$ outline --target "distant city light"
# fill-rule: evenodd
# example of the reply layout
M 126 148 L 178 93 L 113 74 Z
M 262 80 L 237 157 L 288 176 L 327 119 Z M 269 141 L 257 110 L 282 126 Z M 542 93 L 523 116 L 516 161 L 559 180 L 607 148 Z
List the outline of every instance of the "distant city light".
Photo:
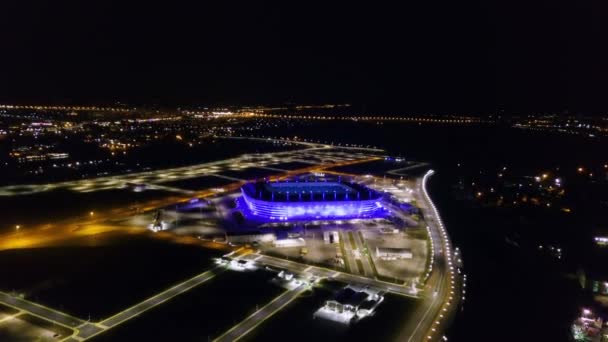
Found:
M 595 237 L 594 239 L 597 245 L 604 246 L 608 245 L 608 237 L 605 237 L 601 236 L 599 237 Z

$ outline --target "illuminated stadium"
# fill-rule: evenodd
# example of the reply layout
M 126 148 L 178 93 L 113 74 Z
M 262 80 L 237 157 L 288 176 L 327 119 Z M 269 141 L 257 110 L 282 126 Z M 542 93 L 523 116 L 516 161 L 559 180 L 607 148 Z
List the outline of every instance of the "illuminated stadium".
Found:
M 283 181 L 281 182 L 255 182 L 246 184 L 241 188 L 242 196 L 241 207 L 246 217 L 250 215 L 272 221 L 332 219 L 371 218 L 381 217 L 385 212 L 381 204 L 382 194 L 356 183 L 329 182 Z

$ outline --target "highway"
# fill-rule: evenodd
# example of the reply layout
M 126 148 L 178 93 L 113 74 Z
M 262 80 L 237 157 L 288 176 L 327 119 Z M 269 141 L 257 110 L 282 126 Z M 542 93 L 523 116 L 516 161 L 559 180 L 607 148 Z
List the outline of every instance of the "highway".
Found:
M 422 179 L 417 180 L 417 191 L 425 201 L 419 204 L 425 219 L 433 246 L 432 270 L 429 275 L 425 287 L 424 295 L 420 304 L 412 315 L 412 319 L 404 324 L 397 340 L 410 342 L 421 341 L 439 341 L 442 337 L 442 330 L 458 305 L 454 295 L 458 280 L 451 264 L 451 243 L 435 207 L 427 192 L 426 185 L 428 179 L 434 172 L 430 169 Z
M 294 289 L 285 291 L 285 292 L 241 322 L 234 326 L 214 341 L 215 342 L 224 342 L 237 341 L 248 333 L 264 321 L 269 318 L 299 296 L 303 292 L 309 287 L 307 286 L 301 285 Z

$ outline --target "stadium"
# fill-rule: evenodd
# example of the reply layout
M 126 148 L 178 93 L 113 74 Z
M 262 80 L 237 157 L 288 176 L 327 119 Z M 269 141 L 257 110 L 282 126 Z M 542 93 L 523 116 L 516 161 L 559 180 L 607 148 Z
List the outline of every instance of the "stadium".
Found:
M 334 219 L 372 218 L 382 217 L 385 211 L 381 204 L 382 194 L 356 183 L 343 183 L 339 181 L 311 181 L 282 181 L 280 182 L 254 182 L 245 184 L 241 189 L 242 195 L 241 208 L 246 216 L 252 216 L 271 221 Z

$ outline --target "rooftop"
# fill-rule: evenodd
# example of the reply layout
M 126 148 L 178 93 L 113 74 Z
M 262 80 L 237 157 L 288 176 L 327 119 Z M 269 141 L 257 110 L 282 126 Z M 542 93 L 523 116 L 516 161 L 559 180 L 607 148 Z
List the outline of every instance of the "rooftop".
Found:
M 357 183 L 351 182 L 315 181 L 301 181 L 261 182 L 246 183 L 242 190 L 251 198 L 267 201 L 284 202 L 306 202 L 329 201 L 346 201 L 375 200 L 380 198 L 382 194 Z

